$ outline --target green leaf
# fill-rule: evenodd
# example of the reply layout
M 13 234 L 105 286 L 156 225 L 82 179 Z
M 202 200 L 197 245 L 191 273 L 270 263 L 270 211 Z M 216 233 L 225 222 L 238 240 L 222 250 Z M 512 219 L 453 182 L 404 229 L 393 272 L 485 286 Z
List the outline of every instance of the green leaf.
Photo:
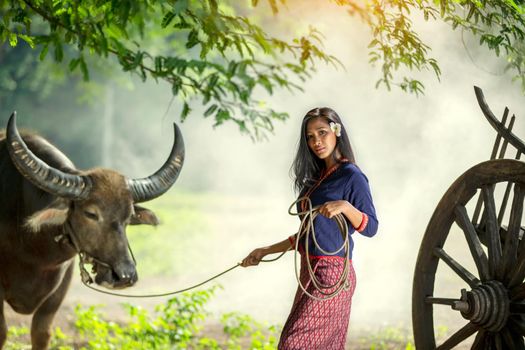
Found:
M 259 83 L 267 90 L 270 95 L 273 94 L 273 86 L 269 79 L 264 75 L 260 75 L 262 76 L 259 76 Z
M 219 78 L 218 74 L 212 74 L 210 77 L 209 82 L 207 88 L 210 90 L 212 90 L 218 82 Z
M 18 36 L 23 40 L 33 49 L 35 48 L 35 44 L 32 37 L 29 36 L 24 34 L 19 34 Z
M 166 28 L 172 21 L 175 17 L 177 15 L 173 12 L 169 11 L 164 16 L 162 20 L 161 25 L 162 28 Z
M 9 36 L 9 43 L 11 47 L 16 47 L 18 42 L 18 39 L 16 34 L 12 33 L 10 33 Z
M 61 62 L 63 58 L 63 47 L 61 43 L 57 40 L 54 41 L 55 48 L 54 55 L 55 55 L 55 59 L 57 62 Z
M 278 9 L 276 0 L 269 0 L 270 5 L 273 13 L 276 14 L 278 13 Z
M 449 0 L 439 0 L 440 2 L 440 11 L 441 17 L 444 17 L 447 11 L 447 5 L 448 7 L 447 1 Z
M 43 61 L 45 58 L 48 52 L 48 49 L 49 47 L 47 43 L 45 43 L 40 53 L 39 57 L 40 61 Z
M 79 60 L 80 68 L 83 75 L 83 80 L 85 81 L 89 81 L 89 73 L 86 62 L 85 61 L 83 57 L 80 57 Z
M 217 109 L 219 107 L 215 104 L 212 105 L 208 108 L 207 109 L 204 113 L 204 117 L 207 117 L 214 113 Z
M 69 63 L 69 69 L 70 71 L 74 71 L 77 66 L 79 65 L 80 61 L 80 59 L 76 58 L 75 59 L 71 59 Z
M 234 76 L 235 74 L 236 68 L 237 70 L 238 63 L 234 61 L 230 61 L 229 66 L 228 64 L 227 76 L 230 77 Z
M 180 115 L 181 121 L 184 121 L 187 117 L 191 111 L 191 110 L 187 102 L 184 102 L 182 111 L 181 112 L 181 117 Z
M 188 48 L 188 49 L 193 47 L 199 43 L 198 35 L 198 31 L 197 30 L 193 30 L 188 34 L 188 38 L 185 46 Z
M 0 44 L 1 44 L 7 40 L 7 36 L 8 32 L 4 25 L 0 24 Z
M 514 9 L 519 15 L 523 14 L 523 9 L 518 6 L 514 0 L 504 0 L 504 2 Z
M 223 109 L 219 109 L 215 116 L 215 122 L 214 126 L 217 126 L 223 124 L 223 123 L 231 118 L 230 112 L 226 110 Z
M 258 33 L 254 33 L 254 38 L 259 45 L 263 50 L 266 54 L 267 53 L 271 52 L 271 48 L 269 43 L 261 34 L 257 32 Z

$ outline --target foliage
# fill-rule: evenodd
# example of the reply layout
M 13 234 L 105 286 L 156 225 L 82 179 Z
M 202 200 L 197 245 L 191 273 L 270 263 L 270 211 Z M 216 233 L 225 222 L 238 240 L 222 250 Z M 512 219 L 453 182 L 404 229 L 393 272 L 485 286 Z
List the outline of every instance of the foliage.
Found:
M 199 97 L 205 108 L 204 117 L 214 116 L 216 126 L 228 120 L 235 121 L 243 132 L 251 132 L 256 137 L 261 137 L 260 130 L 273 130 L 272 121 L 285 119 L 288 115 L 266 107 L 254 97 L 256 88 L 261 88 L 272 94 L 275 87 L 298 90 L 302 87 L 292 79 L 304 81 L 314 69 L 314 62 L 319 61 L 336 64 L 338 60 L 323 52 L 318 46 L 321 42 L 318 32 L 312 28 L 308 34 L 288 42 L 270 36 L 246 17 L 235 15 L 233 9 L 220 4 L 215 0 L 120 1 L 25 0 L 9 1 L 1 0 L 0 44 L 7 42 L 14 47 L 22 40 L 32 47 L 39 46 L 41 59 L 52 53 L 56 61 L 67 60 L 70 71 L 80 70 L 86 80 L 91 76 L 86 57 L 91 54 L 103 57 L 115 56 L 123 70 L 137 74 L 144 80 L 148 78 L 161 79 L 170 83 L 173 94 L 183 100 L 181 119 L 185 119 L 191 111 L 189 100 Z M 154 47 L 148 48 L 145 38 L 152 33 L 158 33 L 158 28 L 162 28 L 160 36 L 164 39 Z M 48 26 L 42 30 L 39 21 L 44 21 Z
M 139 307 L 128 304 L 124 305 L 131 319 L 126 325 L 120 325 L 114 322 L 106 322 L 93 306 L 86 308 L 76 307 L 77 318 L 76 326 L 82 340 L 86 342 L 86 349 L 185 349 L 198 345 L 197 335 L 199 328 L 198 322 L 205 318 L 204 306 L 215 292 L 218 287 L 212 287 L 211 289 L 182 294 L 171 299 L 156 308 L 157 317 L 149 315 L 147 311 Z
M 390 91 L 392 85 L 399 86 L 402 90 L 418 94 L 423 92 L 424 86 L 420 81 L 412 77 L 403 76 L 399 78 L 394 77 L 394 73 L 404 67 L 411 71 L 431 70 L 439 80 L 441 73 L 437 60 L 429 56 L 430 46 L 421 39 L 419 33 L 413 29 L 414 12 L 421 14 L 424 20 L 441 20 L 450 24 L 452 28 L 468 31 L 478 38 L 480 46 L 484 46 L 499 56 L 503 53 L 506 57 L 507 69 L 513 72 L 515 80 L 521 81 L 522 88 L 525 92 L 525 52 L 523 43 L 525 30 L 524 2 L 516 0 L 368 0 L 364 1 L 350 0 L 330 0 L 346 10 L 350 15 L 359 17 L 369 26 L 372 36 L 369 45 L 369 63 L 381 63 L 382 75 L 375 86 L 385 85 Z M 274 11 L 278 11 L 277 5 L 274 0 Z M 255 5 L 259 1 L 251 0 Z
M 207 314 L 204 309 L 205 305 L 214 294 L 219 287 L 215 286 L 210 289 L 190 292 L 179 295 L 156 307 L 156 314 L 152 315 L 147 311 L 139 307 L 129 304 L 124 305 L 130 318 L 127 323 L 121 324 L 106 320 L 98 307 L 94 306 L 85 307 L 77 306 L 75 310 L 76 316 L 75 326 L 78 332 L 77 339 L 65 336 L 60 329 L 56 328 L 52 339 L 51 348 L 61 350 L 76 348 L 85 350 L 94 349 L 102 350 L 123 349 L 198 349 L 207 350 L 220 349 L 237 350 L 245 347 L 240 338 L 250 337 L 250 349 L 259 350 L 265 350 L 276 349 L 278 328 L 274 326 L 268 327 L 257 322 L 248 316 L 236 313 L 230 313 L 222 316 L 221 321 L 224 325 L 224 336 L 228 338 L 226 342 L 221 339 L 200 335 L 201 328 L 199 324 L 206 318 Z M 27 336 L 29 331 L 26 327 L 10 327 L 6 350 L 21 350 L 28 347 L 20 343 L 21 337 Z
M 221 322 L 224 327 L 224 332 L 228 337 L 227 343 L 228 349 L 235 350 L 240 350 L 247 347 L 241 347 L 240 339 L 250 335 L 250 341 L 249 348 L 251 349 L 272 350 L 277 348 L 278 340 L 278 336 L 281 331 L 280 327 L 274 326 L 266 326 L 256 321 L 250 315 L 232 312 L 222 315 Z M 267 335 L 263 333 L 262 329 L 269 331 Z
M 426 69 L 432 69 L 439 79 L 440 71 L 436 60 L 428 57 L 427 53 L 430 46 L 423 43 L 411 27 L 411 23 L 407 16 L 412 8 L 422 13 L 425 20 L 440 18 L 451 25 L 453 29 L 467 30 L 477 37 L 481 46 L 485 46 L 497 56 L 503 51 L 507 58 L 507 69 L 511 70 L 517 79 L 521 80 L 522 88 L 525 92 L 525 77 L 524 64 L 525 52 L 523 48 L 525 21 L 523 4 L 512 0 L 441 0 L 437 1 L 419 0 L 394 0 L 383 2 L 373 0 L 371 6 L 375 9 L 373 13 L 375 19 L 366 18 L 374 33 L 374 38 L 370 44 L 371 48 L 371 62 L 381 54 L 383 55 L 383 77 L 380 81 L 389 86 L 392 80 L 392 72 L 402 65 L 409 68 Z M 401 88 L 417 91 L 421 91 L 422 85 L 414 79 L 406 79 L 400 84 Z
M 0 0 L 0 65 L 9 67 L 7 44 L 14 48 L 22 42 L 39 50 L 41 59 L 51 55 L 55 61 L 67 63 L 69 71 L 80 73 L 86 79 L 93 75 L 93 67 L 113 64 L 144 79 L 151 78 L 168 82 L 174 95 L 182 101 L 181 118 L 185 119 L 195 107 L 190 101 L 199 99 L 204 108 L 204 117 L 213 117 L 215 126 L 233 120 L 240 129 L 256 138 L 263 136 L 265 130 L 273 130 L 273 122 L 287 118 L 287 114 L 272 109 L 258 98 L 263 90 L 272 95 L 277 87 L 300 92 L 302 83 L 314 73 L 316 61 L 339 65 L 338 59 L 323 52 L 321 35 L 314 27 L 305 35 L 286 41 L 272 36 L 245 15 L 242 3 L 213 0 L 116 1 L 102 0 L 75 1 L 69 0 Z M 394 86 L 416 94 L 422 93 L 425 85 L 412 74 L 421 71 L 432 71 L 439 80 L 441 73 L 438 61 L 430 55 L 431 48 L 414 28 L 413 22 L 419 14 L 425 21 L 436 20 L 448 23 L 452 28 L 468 32 L 478 38 L 480 46 L 487 48 L 497 56 L 505 56 L 506 67 L 525 90 L 524 5 L 521 0 L 329 0 L 360 19 L 370 28 L 369 62 L 381 65 L 381 75 L 376 84 L 390 89 Z M 18 84 L 33 91 L 46 91 L 48 74 L 29 75 L 36 63 L 25 50 L 10 58 L 21 65 L 0 71 L 0 89 L 13 89 Z M 275 14 L 288 1 L 267 0 Z M 251 4 L 256 7 L 260 1 L 252 0 Z M 110 59 L 100 62 L 99 57 Z
M 394 0 L 384 1 L 374 0 L 366 1 L 364 5 L 352 0 L 335 0 L 338 4 L 347 8 L 350 14 L 360 16 L 370 28 L 372 33 L 372 38 L 368 46 L 369 50 L 369 62 L 373 64 L 380 61 L 382 69 L 382 77 L 376 82 L 376 87 L 383 85 L 390 91 L 392 85 L 398 85 L 402 90 L 418 94 L 423 92 L 424 85 L 417 79 L 405 76 L 400 80 L 394 79 L 394 73 L 404 66 L 411 71 L 432 70 L 439 80 L 441 72 L 436 59 L 428 56 L 430 46 L 423 42 L 413 28 L 410 12 L 411 8 L 421 11 L 424 15 L 425 19 L 436 18 L 437 14 L 434 2 L 415 0 Z

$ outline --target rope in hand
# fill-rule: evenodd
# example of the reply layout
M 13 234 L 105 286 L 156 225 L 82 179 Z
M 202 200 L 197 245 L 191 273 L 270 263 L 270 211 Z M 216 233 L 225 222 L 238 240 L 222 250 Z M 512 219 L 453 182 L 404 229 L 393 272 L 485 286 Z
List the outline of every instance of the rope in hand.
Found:
M 350 254 L 348 226 L 343 214 L 338 214 L 333 218 L 337 224 L 343 240 L 343 244 L 337 249 L 331 252 L 323 249 L 317 242 L 315 230 L 313 222 L 319 213 L 319 206 L 312 208 L 311 200 L 307 197 L 302 197 L 293 202 L 288 211 L 290 215 L 302 217 L 299 232 L 295 240 L 294 264 L 296 279 L 300 287 L 307 296 L 318 301 L 322 301 L 330 299 L 338 295 L 343 289 L 348 290 L 350 286 L 348 282 L 350 259 Z M 337 254 L 346 247 L 343 271 L 337 281 L 332 285 L 325 285 L 320 282 L 311 266 L 310 261 L 309 242 L 311 236 L 315 247 L 328 256 L 333 256 Z M 299 242 L 304 236 L 305 246 L 305 254 L 310 280 L 314 287 L 314 289 L 325 297 L 317 297 L 307 291 L 307 286 L 303 286 L 300 277 L 297 258 L 299 250 Z M 295 204 L 305 199 L 308 205 L 308 209 L 302 212 L 293 213 L 292 210 Z M 326 291 L 332 289 L 331 292 Z
M 296 233 L 294 259 L 294 268 L 297 282 L 301 289 L 311 298 L 321 301 L 330 299 L 339 294 L 342 290 L 351 287 L 348 283 L 349 267 L 350 262 L 349 257 L 350 252 L 349 243 L 348 227 L 343 215 L 339 214 L 334 217 L 344 241 L 342 245 L 336 250 L 332 252 L 326 251 L 318 245 L 313 222 L 318 213 L 319 206 L 312 208 L 311 200 L 307 197 L 301 197 L 292 203 L 288 209 L 288 213 L 293 216 L 301 216 L 301 223 L 298 233 Z M 332 285 L 324 285 L 317 279 L 309 261 L 309 241 L 311 236 L 316 247 L 326 255 L 337 255 L 342 249 L 346 248 L 343 271 L 337 282 Z M 199 287 L 233 270 L 242 265 L 239 263 L 215 275 L 204 281 L 189 287 L 175 291 L 155 294 L 125 294 L 108 291 L 93 287 L 89 284 L 92 279 L 89 274 L 84 265 L 86 259 L 84 254 L 79 252 L 80 257 L 79 262 L 82 283 L 88 288 L 101 293 L 116 296 L 134 298 L 139 298 L 160 297 L 173 295 L 185 292 Z M 299 250 L 299 242 L 305 236 L 305 252 L 310 280 L 313 284 L 315 289 L 321 293 L 324 297 L 317 297 L 308 292 L 301 282 L 299 275 L 297 258 Z M 308 209 L 302 212 L 293 212 L 292 209 L 296 204 L 302 200 L 306 200 L 308 205 Z M 261 259 L 260 262 L 272 262 L 281 258 L 289 249 L 272 259 Z M 334 289 L 330 292 L 324 291 Z

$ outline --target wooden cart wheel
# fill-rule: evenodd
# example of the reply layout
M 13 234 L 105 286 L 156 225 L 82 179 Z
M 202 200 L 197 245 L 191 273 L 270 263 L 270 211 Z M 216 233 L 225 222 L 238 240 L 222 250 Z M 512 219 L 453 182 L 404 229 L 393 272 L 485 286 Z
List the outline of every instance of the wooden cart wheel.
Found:
M 476 337 L 471 349 L 524 349 L 525 323 L 525 236 L 522 240 L 523 232 L 522 223 L 525 186 L 525 162 L 507 159 L 499 159 L 481 163 L 468 170 L 451 185 L 437 206 L 428 224 L 418 255 L 413 282 L 412 311 L 414 337 L 416 349 L 451 349 L 459 345 L 471 336 Z M 434 329 L 434 307 L 448 307 L 442 305 L 449 305 L 451 313 L 460 313 L 465 320 L 465 325 L 447 339 L 436 344 L 436 333 Z M 478 271 L 469 271 L 443 249 L 454 221 L 463 232 L 469 249 L 465 254 L 470 254 Z M 457 298 L 445 298 L 434 294 L 437 267 L 440 262 L 444 263 L 468 285 L 466 289 L 457 290 Z M 510 208 L 508 226 L 500 225 L 501 209 L 505 212 L 506 208 L 497 208 L 495 202 L 494 189 L 497 184 L 514 188 Z M 477 193 L 480 197 L 483 204 L 482 219 L 479 224 L 475 213 L 469 214 L 466 207 Z

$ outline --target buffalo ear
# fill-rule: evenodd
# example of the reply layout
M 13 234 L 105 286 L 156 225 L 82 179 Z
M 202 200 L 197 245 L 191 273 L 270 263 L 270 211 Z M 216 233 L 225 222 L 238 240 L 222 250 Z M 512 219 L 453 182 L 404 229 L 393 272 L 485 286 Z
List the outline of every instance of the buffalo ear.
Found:
M 24 224 L 25 228 L 32 232 L 36 232 L 40 231 L 43 226 L 59 226 L 63 225 L 66 221 L 68 217 L 69 212 L 69 208 L 67 204 L 63 202 L 55 202 L 46 208 L 42 210 L 38 211 L 34 213 L 26 219 Z
M 151 225 L 155 226 L 159 224 L 159 220 L 155 214 L 150 210 L 140 206 L 136 205 L 134 205 L 134 213 L 131 217 L 129 225 L 137 225 L 142 224 Z

